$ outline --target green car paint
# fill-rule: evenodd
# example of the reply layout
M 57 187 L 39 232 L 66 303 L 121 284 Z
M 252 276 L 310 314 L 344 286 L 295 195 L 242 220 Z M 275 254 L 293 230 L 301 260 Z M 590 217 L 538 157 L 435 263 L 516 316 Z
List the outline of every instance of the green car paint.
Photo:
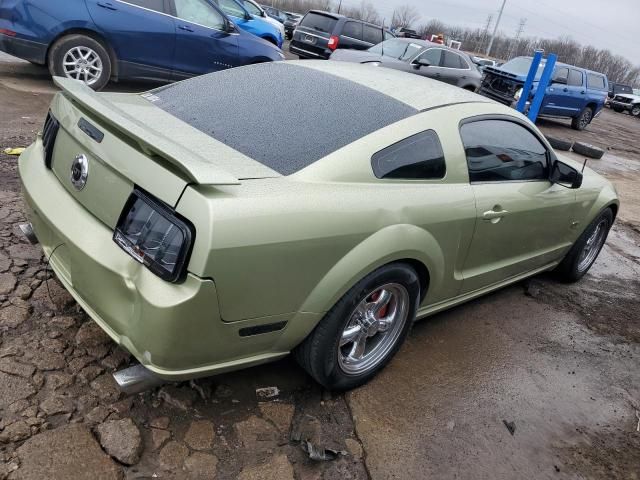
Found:
M 358 281 L 381 265 L 403 260 L 415 266 L 426 290 L 417 314 L 419 318 L 450 307 L 536 273 L 555 267 L 591 220 L 608 206 L 618 207 L 617 194 L 609 183 L 587 167 L 581 189 L 569 189 L 547 181 L 471 184 L 458 125 L 467 118 L 482 115 L 501 115 L 528 121 L 517 112 L 467 92 L 432 81 L 426 91 L 423 78 L 358 65 L 293 62 L 301 68 L 319 69 L 379 91 L 421 111 L 352 142 L 296 173 L 284 176 L 201 132 L 153 105 L 153 92 L 144 95 L 95 93 L 75 81 L 55 79 L 63 91 L 55 96 L 50 109 L 61 125 L 54 147 L 52 169 L 46 169 L 41 135 L 20 157 L 19 169 L 28 216 L 55 273 L 87 313 L 113 338 L 153 372 L 166 379 L 187 379 L 246 367 L 284 357 L 309 334 L 332 306 Z M 185 281 L 168 283 L 137 262 L 111 239 L 126 201 L 136 185 L 163 201 L 195 226 L 196 235 Z M 439 180 L 377 179 L 371 168 L 371 155 L 399 141 L 431 128 L 438 134 L 446 161 L 446 176 Z M 80 192 L 68 181 L 72 161 L 80 152 L 88 158 L 91 180 Z M 78 127 L 82 117 L 105 132 L 98 144 Z M 500 222 L 485 221 L 482 214 L 498 205 L 510 213 Z M 281 330 L 259 333 L 260 326 L 283 325 Z M 257 326 L 256 334 L 242 335 Z

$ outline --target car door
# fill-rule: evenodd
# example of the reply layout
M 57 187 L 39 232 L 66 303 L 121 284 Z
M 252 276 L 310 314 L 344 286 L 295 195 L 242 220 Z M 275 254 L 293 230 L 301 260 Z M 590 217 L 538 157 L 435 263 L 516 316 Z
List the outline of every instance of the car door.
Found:
M 476 226 L 472 242 L 463 268 L 463 293 L 471 292 L 546 266 L 562 257 L 571 245 L 572 229 L 575 228 L 576 200 L 575 191 L 549 181 L 549 162 L 553 155 L 534 131 L 523 122 L 508 116 L 500 116 L 492 118 L 478 117 L 465 120 L 459 129 L 465 149 L 470 180 L 476 200 Z
M 441 58 L 442 58 L 443 49 L 439 48 L 430 48 L 425 50 L 415 57 L 412 61 L 408 63 L 409 67 L 407 70 L 412 73 L 416 73 L 423 76 L 439 80 L 443 80 L 442 67 L 440 67 Z M 418 64 L 418 60 L 426 60 L 429 64 L 429 66 L 422 66 Z
M 168 10 L 167 0 L 86 0 L 86 5 L 93 20 L 109 44 L 114 50 L 119 62 L 119 76 L 131 76 L 162 79 L 170 79 L 175 45 L 175 29 L 171 17 L 166 14 Z
M 556 71 L 551 84 L 547 89 L 541 111 L 541 113 L 545 114 L 565 116 L 574 116 L 581 112 L 586 104 L 586 88 L 584 75 L 582 71 L 568 67 L 561 67 Z M 566 80 L 565 84 L 559 83 Z
M 441 80 L 452 85 L 459 85 L 465 76 L 470 70 L 468 66 L 462 57 L 456 53 L 450 50 L 443 49 L 440 66 L 441 66 Z
M 238 44 L 238 34 L 227 30 L 228 22 L 222 13 L 205 0 L 172 0 L 175 18 L 176 45 L 174 59 L 174 75 L 176 79 L 226 69 L 239 65 Z

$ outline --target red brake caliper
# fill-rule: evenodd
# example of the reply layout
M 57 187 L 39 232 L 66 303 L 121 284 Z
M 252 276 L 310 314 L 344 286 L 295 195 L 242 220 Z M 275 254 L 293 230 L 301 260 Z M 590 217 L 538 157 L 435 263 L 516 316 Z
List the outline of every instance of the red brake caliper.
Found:
M 387 303 L 378 313 L 378 319 L 384 318 L 387 315 L 389 303 Z M 376 291 L 371 295 L 371 299 L 373 302 L 377 301 L 380 297 L 382 293 L 381 291 Z

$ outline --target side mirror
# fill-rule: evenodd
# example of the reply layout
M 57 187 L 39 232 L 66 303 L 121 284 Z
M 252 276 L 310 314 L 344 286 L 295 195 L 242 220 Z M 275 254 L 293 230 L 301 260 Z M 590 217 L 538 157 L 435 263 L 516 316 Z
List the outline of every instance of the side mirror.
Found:
M 571 166 L 557 160 L 553 164 L 549 178 L 552 183 L 558 184 L 567 188 L 576 189 L 581 187 L 583 180 L 583 174 Z
M 428 67 L 431 65 L 426 59 L 420 58 L 413 63 L 414 68 L 419 69 L 422 67 Z
M 568 81 L 567 78 L 563 77 L 556 77 L 554 78 L 553 78 L 551 83 L 554 84 L 558 84 L 567 85 Z
M 228 20 L 227 19 L 225 26 L 225 31 L 228 33 L 233 33 L 237 31 L 237 29 L 236 25 L 232 22 Z

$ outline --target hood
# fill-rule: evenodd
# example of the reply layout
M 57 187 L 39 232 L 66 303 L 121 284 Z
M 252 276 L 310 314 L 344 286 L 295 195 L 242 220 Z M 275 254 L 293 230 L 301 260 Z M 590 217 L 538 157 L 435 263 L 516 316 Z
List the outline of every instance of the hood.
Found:
M 640 102 L 640 96 L 632 94 L 617 94 L 613 96 L 615 97 L 613 98 L 618 97 L 630 99 L 634 102 Z

